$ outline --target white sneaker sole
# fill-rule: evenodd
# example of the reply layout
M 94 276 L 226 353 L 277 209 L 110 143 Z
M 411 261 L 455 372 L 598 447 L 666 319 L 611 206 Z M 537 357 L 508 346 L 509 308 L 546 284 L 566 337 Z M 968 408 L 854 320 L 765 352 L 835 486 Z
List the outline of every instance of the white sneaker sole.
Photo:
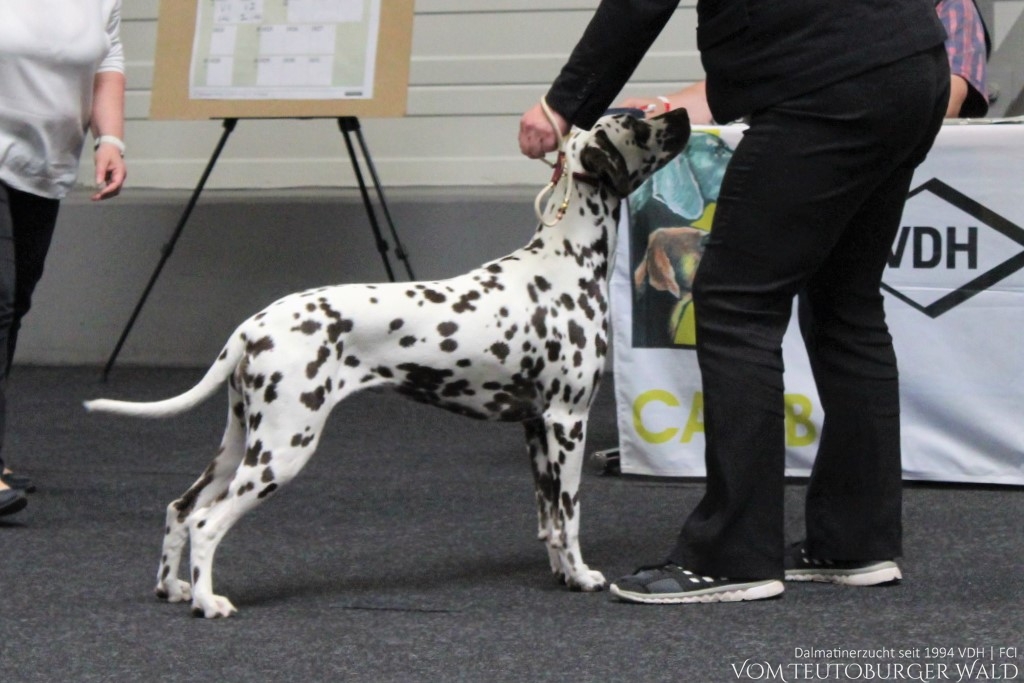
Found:
M 638 593 L 621 589 L 615 583 L 611 584 L 609 589 L 612 594 L 624 601 L 648 604 L 676 604 L 699 603 L 732 602 L 756 600 L 771 598 L 782 594 L 785 589 L 783 582 L 778 580 L 769 580 L 746 583 L 741 583 L 725 586 L 685 592 L 657 594 Z
M 818 567 L 786 570 L 785 579 L 789 581 L 808 582 L 822 582 L 848 586 L 865 587 L 900 581 L 903 577 L 899 568 L 894 562 L 882 562 L 867 568 L 854 571 L 838 569 L 830 569 Z

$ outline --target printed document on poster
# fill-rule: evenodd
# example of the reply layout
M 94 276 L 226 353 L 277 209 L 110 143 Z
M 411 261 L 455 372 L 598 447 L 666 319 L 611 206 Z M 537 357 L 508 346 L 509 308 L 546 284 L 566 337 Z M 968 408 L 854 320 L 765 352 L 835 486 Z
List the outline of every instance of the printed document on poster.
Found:
M 198 0 L 195 35 L 190 72 L 190 99 L 372 99 L 380 16 L 381 0 Z

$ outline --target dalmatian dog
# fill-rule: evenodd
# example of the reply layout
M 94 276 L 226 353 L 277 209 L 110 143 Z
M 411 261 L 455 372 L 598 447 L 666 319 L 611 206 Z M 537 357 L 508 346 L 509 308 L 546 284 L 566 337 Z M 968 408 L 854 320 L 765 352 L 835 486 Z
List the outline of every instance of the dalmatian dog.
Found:
M 226 617 L 237 611 L 228 598 L 214 594 L 212 565 L 216 548 L 233 523 L 296 476 L 313 454 L 333 406 L 363 388 L 389 386 L 412 399 L 476 418 L 523 423 L 533 472 L 540 539 L 546 543 L 551 569 L 557 578 L 574 590 L 599 591 L 606 585 L 603 575 L 585 565 L 579 546 L 579 492 L 588 412 L 604 368 L 608 336 L 607 268 L 622 199 L 685 147 L 690 131 L 685 109 L 647 120 L 622 115 L 604 117 L 589 131 L 576 130 L 566 140 L 537 232 L 525 247 L 461 276 L 441 281 L 330 286 L 288 295 L 240 324 L 200 383 L 175 398 L 145 403 L 100 399 L 85 402 L 87 410 L 153 418 L 183 413 L 207 398 L 226 380 L 229 406 L 226 430 L 218 454 L 195 483 L 168 506 L 156 594 L 169 602 L 190 601 L 194 616 Z M 185 540 L 189 541 L 191 573 L 185 581 L 178 576 Z

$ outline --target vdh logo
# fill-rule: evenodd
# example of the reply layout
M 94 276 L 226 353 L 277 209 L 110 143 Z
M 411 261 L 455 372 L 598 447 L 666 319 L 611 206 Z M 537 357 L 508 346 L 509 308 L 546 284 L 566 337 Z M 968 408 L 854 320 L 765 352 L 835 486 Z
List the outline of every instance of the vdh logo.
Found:
M 1024 229 L 934 177 L 912 191 L 909 195 L 903 215 L 903 225 L 894 242 L 881 288 L 930 317 L 935 318 L 1024 268 Z

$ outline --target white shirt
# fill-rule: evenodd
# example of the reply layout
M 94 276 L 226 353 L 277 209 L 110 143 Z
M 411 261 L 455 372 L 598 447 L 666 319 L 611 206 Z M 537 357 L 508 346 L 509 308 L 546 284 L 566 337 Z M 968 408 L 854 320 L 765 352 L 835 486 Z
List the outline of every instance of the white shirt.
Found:
M 119 34 L 121 0 L 0 0 L 0 180 L 14 188 L 41 196 L 60 199 L 70 191 L 77 179 L 79 159 L 91 116 L 94 78 L 99 71 L 124 71 L 124 56 Z

